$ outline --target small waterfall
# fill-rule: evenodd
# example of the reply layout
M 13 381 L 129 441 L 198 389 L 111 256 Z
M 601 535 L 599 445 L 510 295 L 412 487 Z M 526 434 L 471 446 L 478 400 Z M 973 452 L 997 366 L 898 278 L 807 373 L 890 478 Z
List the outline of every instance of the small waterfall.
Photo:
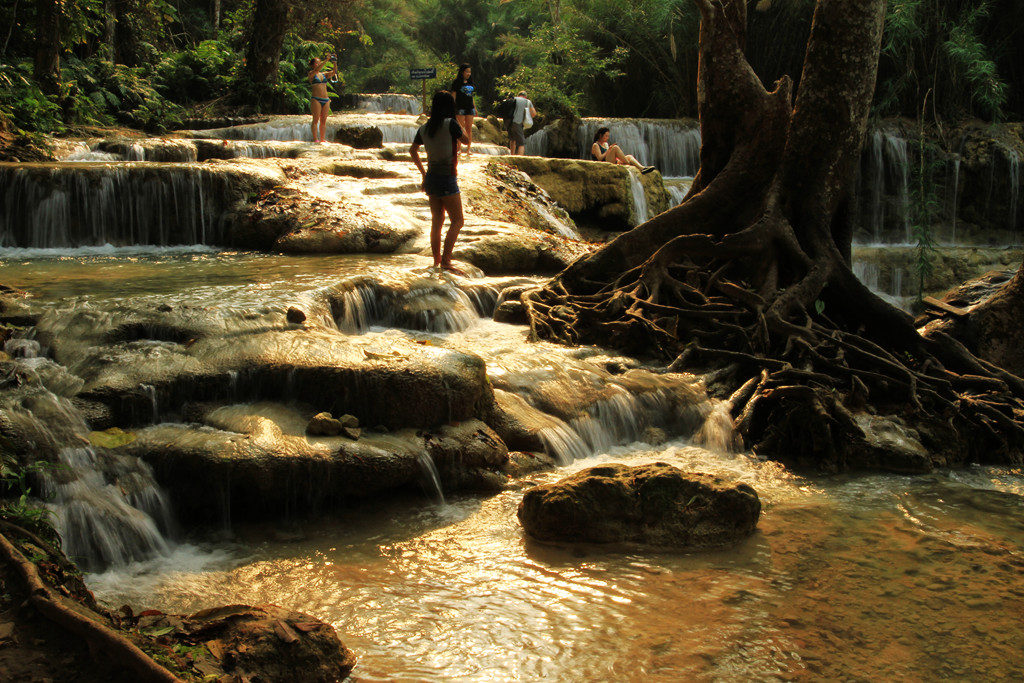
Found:
M 159 421 L 159 413 L 158 398 L 156 389 L 154 386 L 146 384 L 140 384 L 140 389 L 147 398 L 150 405 L 150 422 L 156 425 Z
M 490 286 L 461 288 L 446 282 L 422 278 L 406 283 L 385 284 L 372 279 L 346 283 L 330 294 L 332 314 L 338 329 L 351 334 L 363 333 L 373 326 L 394 327 L 438 333 L 458 332 L 467 329 L 482 317 L 492 315 L 498 292 Z
M 1009 201 L 1009 212 L 1008 229 L 1012 232 L 1016 232 L 1019 215 L 1020 181 L 1020 169 L 1021 161 L 1019 153 L 1015 150 L 1007 149 L 1008 176 L 1010 196 Z
M 169 549 L 163 534 L 171 531 L 172 517 L 166 497 L 156 484 L 148 467 L 135 457 L 103 454 L 92 448 L 63 448 L 59 454 L 59 467 L 42 471 L 42 495 L 53 514 L 53 521 L 66 554 L 88 569 L 95 570 L 167 553 Z
M 629 178 L 632 201 L 632 217 L 634 225 L 640 225 L 648 220 L 649 209 L 643 185 L 641 181 L 639 171 L 633 168 L 626 168 Z
M 870 207 L 870 230 L 875 243 L 881 243 L 885 220 L 885 207 L 883 202 L 885 185 L 884 137 L 880 131 L 875 131 L 872 135 L 869 169 L 869 181 L 871 202 Z
M 419 126 L 413 119 L 406 123 L 381 123 L 376 126 L 382 131 L 384 143 L 395 143 L 412 144 Z
M 417 457 L 418 463 L 423 472 L 425 481 L 429 487 L 435 502 L 439 505 L 444 505 L 446 502 L 441 484 L 440 475 L 433 458 L 429 453 L 423 452 Z
M 112 449 L 82 445 L 94 437 L 114 437 L 103 433 L 91 435 L 85 419 L 67 397 L 81 390 L 82 381 L 51 360 L 43 357 L 16 358 L 17 372 L 27 379 L 16 387 L 8 387 L 0 398 L 0 419 L 5 437 L 16 443 L 32 443 L 32 493 L 38 495 L 39 503 L 51 512 L 54 526 L 60 536 L 65 552 L 87 570 L 95 570 L 146 558 L 169 551 L 166 536 L 174 531 L 173 516 L 166 496 L 156 483 L 149 466 L 135 457 Z
M 525 154 L 529 156 L 548 156 L 548 132 L 545 127 L 542 129 L 530 135 L 526 139 Z M 589 151 L 588 154 L 586 158 L 589 158 Z
M 912 243 L 912 232 L 909 211 L 909 183 L 910 169 L 908 157 L 908 145 L 905 139 L 896 135 L 888 133 L 884 135 L 886 155 L 896 186 L 897 209 L 904 227 L 904 238 L 906 243 Z
M 353 96 L 356 101 L 356 109 L 363 111 L 381 113 L 396 113 L 403 112 L 415 115 L 422 113 L 422 104 L 419 98 L 410 95 L 391 93 L 381 93 L 379 94 L 357 94 Z
M 552 418 L 557 423 L 540 431 L 539 435 L 545 446 L 547 453 L 563 465 L 607 451 L 615 446 L 639 440 L 644 430 L 671 412 L 673 398 L 669 390 L 657 390 L 640 394 L 633 394 L 621 387 L 613 385 L 618 392 L 613 396 L 596 402 L 590 407 L 585 415 L 566 421 Z
M 87 166 L 73 164 L 41 164 L 0 168 L 0 194 L 4 201 L 0 207 L 0 247 L 55 248 L 98 246 L 219 244 L 223 236 L 222 218 L 231 194 L 228 179 L 207 169 L 189 166 L 118 164 Z

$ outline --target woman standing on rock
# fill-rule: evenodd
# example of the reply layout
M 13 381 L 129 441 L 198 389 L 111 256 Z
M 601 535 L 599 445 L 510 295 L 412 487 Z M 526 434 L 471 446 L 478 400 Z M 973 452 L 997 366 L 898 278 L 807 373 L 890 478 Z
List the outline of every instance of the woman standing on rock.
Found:
M 310 63 L 311 68 L 308 74 L 312 92 L 311 103 L 312 121 L 311 125 L 313 142 L 325 143 L 326 120 L 330 112 L 330 100 L 327 88 L 328 79 L 335 79 L 337 75 L 336 66 L 332 63 L 331 70 L 321 74 L 320 69 L 324 62 L 318 58 L 313 58 Z M 332 59 L 337 59 L 332 54 Z
M 474 88 L 470 64 L 462 63 L 459 67 L 458 73 L 452 84 L 451 89 L 455 96 L 455 104 L 458 122 L 465 132 L 467 137 L 465 155 L 469 156 L 472 137 L 472 128 L 475 115 Z
M 419 128 L 410 149 L 410 154 L 423 179 L 422 187 L 428 196 L 431 213 L 431 246 L 435 267 L 461 275 L 465 274 L 451 264 L 455 242 L 464 222 L 461 194 L 457 182 L 457 164 L 459 143 L 469 144 L 469 138 L 456 119 L 456 106 L 450 92 L 438 92 L 433 97 L 430 116 L 427 122 Z M 450 222 L 450 227 L 445 237 L 443 251 L 441 247 L 441 233 L 446 213 Z M 421 145 L 427 149 L 427 166 L 425 170 L 419 154 Z

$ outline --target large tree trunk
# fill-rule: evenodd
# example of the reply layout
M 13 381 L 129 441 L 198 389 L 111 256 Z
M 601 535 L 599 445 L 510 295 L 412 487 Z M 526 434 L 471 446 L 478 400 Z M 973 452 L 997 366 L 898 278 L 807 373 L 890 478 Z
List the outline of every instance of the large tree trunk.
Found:
M 737 430 L 757 452 L 830 470 L 858 467 L 922 469 L 930 465 L 887 450 L 863 425 L 878 420 L 864 405 L 894 418 L 885 424 L 897 430 L 910 423 L 937 464 L 992 458 L 1019 460 L 1023 443 L 1024 381 L 983 365 L 950 337 L 921 338 L 908 315 L 882 301 L 859 282 L 850 269 L 849 191 L 864 136 L 876 76 L 885 0 L 818 0 L 797 99 L 791 106 L 791 80 L 785 77 L 768 93 L 743 56 L 746 16 L 744 0 L 695 0 L 702 14 L 698 98 L 703 143 L 700 172 L 683 204 L 620 236 L 588 258 L 574 263 L 545 287 L 522 295 L 534 335 L 565 343 L 597 343 L 672 360 L 671 369 L 713 369 L 714 387 L 730 397 Z
M 63 0 L 37 0 L 36 7 L 37 24 L 36 29 L 36 49 L 34 63 L 34 77 L 45 94 L 52 96 L 60 95 L 60 57 L 61 47 L 60 24 Z
M 254 10 L 252 28 L 246 54 L 245 73 L 258 107 L 274 106 L 273 84 L 276 80 L 281 51 L 288 24 L 289 12 L 289 4 L 281 0 L 256 0 Z

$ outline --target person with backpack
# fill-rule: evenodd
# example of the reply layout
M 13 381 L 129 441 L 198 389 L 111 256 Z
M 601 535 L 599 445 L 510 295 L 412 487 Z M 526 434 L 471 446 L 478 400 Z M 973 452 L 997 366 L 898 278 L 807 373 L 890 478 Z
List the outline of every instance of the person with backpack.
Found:
M 509 149 L 511 155 L 525 155 L 525 128 L 527 124 L 532 125 L 533 119 L 537 114 L 534 104 L 528 99 L 526 91 L 520 91 L 514 99 L 511 113 L 506 120 L 509 137 Z
M 433 96 L 429 120 L 418 130 L 409 151 L 413 161 L 423 177 L 422 188 L 428 196 L 431 215 L 431 230 L 430 239 L 435 269 L 439 268 L 461 276 L 465 274 L 452 265 L 452 254 L 457 237 L 464 223 L 463 209 L 460 190 L 456 181 L 459 143 L 468 144 L 469 138 L 457 120 L 455 100 L 450 92 L 440 91 Z M 446 213 L 451 223 L 441 249 L 441 233 Z M 425 170 L 418 150 L 422 145 L 427 150 L 427 166 Z

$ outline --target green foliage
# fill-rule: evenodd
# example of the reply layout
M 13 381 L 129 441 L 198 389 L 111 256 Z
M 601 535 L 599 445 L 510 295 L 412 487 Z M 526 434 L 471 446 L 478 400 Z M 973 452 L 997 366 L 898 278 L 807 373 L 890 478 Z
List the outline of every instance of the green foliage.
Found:
M 14 455 L 6 452 L 0 452 L 0 516 L 20 526 L 33 530 L 48 527 L 48 520 L 51 513 L 48 509 L 33 505 L 29 499 L 31 492 L 28 481 L 32 473 L 40 471 L 45 466 L 38 463 L 23 467 Z
M 942 150 L 927 138 L 924 123 L 924 111 L 927 105 L 927 94 L 918 121 L 917 137 L 913 142 L 915 156 L 911 165 L 910 201 L 909 212 L 912 233 L 916 246 L 913 268 L 917 281 L 917 298 L 919 302 L 923 296 L 925 287 L 925 280 L 933 273 L 938 252 L 933 229 L 941 214 L 942 206 L 939 194 L 939 179 L 944 169 Z
M 195 46 L 176 53 L 169 54 L 156 65 L 155 86 L 161 94 L 172 101 L 184 104 L 203 101 L 226 95 L 229 91 L 230 85 L 237 73 L 240 61 L 234 50 L 226 43 L 215 40 L 205 40 Z
M 528 36 L 507 35 L 502 39 L 501 52 L 517 61 L 512 74 L 498 78 L 498 85 L 510 93 L 525 89 L 538 107 L 547 112 L 578 113 L 584 109 L 592 109 L 597 104 L 587 100 L 586 85 L 597 77 L 616 78 L 624 74 L 617 66 L 625 56 L 625 48 L 615 48 L 607 55 L 583 37 L 578 29 L 567 25 L 557 26 L 546 23 Z
M 881 115 L 916 115 L 929 91 L 933 113 L 947 117 L 981 116 L 993 120 L 1001 119 L 1010 88 L 999 76 L 996 64 L 982 35 L 982 23 L 990 16 L 991 4 L 986 0 L 890 0 L 887 11 L 878 90 L 876 97 L 876 112 Z
M 0 113 L 12 123 L 16 132 L 25 133 L 38 132 L 60 132 L 64 130 L 61 109 L 43 94 L 31 78 L 32 68 L 30 62 L 21 62 L 13 65 L 0 65 Z

